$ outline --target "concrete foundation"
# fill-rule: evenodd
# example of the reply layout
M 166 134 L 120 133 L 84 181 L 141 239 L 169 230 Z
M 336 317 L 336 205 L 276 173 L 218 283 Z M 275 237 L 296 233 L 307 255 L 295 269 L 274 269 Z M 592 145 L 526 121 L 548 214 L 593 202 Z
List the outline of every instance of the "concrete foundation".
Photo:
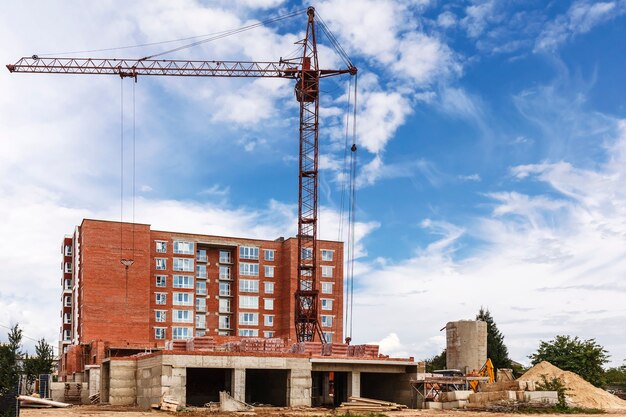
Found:
M 279 406 L 304 407 L 313 406 L 313 380 L 321 381 L 322 392 L 317 394 L 331 398 L 343 398 L 343 402 L 350 396 L 361 396 L 400 403 L 414 408 L 416 404 L 409 381 L 416 376 L 417 364 L 406 360 L 351 360 L 343 358 L 313 357 L 306 355 L 211 353 L 187 353 L 160 352 L 134 358 L 109 358 L 104 361 L 100 373 L 101 402 L 113 405 L 137 405 L 144 408 L 159 402 L 164 395 L 183 405 L 199 405 L 219 399 L 219 391 L 228 391 L 234 400 Z
M 464 320 L 466 321 L 449 322 L 446 326 L 446 338 L 447 342 L 446 359 L 446 365 L 448 369 L 458 369 L 465 373 L 480 370 L 487 359 L 487 324 L 483 321 L 478 321 Z

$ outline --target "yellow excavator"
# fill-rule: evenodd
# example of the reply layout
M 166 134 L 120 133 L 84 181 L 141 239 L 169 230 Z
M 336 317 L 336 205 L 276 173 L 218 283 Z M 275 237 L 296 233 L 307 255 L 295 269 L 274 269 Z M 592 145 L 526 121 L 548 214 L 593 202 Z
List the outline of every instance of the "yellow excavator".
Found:
M 479 371 L 468 375 L 466 376 L 472 376 L 489 377 L 488 382 L 491 383 L 495 382 L 495 372 L 493 364 L 490 358 L 488 358 L 485 363 Z M 469 381 L 468 383 L 470 388 L 476 393 L 478 389 L 479 381 Z

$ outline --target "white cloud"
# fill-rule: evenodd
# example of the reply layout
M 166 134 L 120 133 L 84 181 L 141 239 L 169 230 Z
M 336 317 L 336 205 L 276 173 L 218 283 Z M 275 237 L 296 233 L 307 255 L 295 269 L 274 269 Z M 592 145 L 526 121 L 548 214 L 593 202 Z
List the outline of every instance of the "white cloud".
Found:
M 437 20 L 437 24 L 441 27 L 445 29 L 455 26 L 457 22 L 457 19 L 455 14 L 449 11 L 445 11 L 438 15 Z
M 626 3 L 614 1 L 607 2 L 576 1 L 568 10 L 565 14 L 557 16 L 553 21 L 548 23 L 539 35 L 536 41 L 534 50 L 535 52 L 548 51 L 553 51 L 559 46 L 577 35 L 588 32 L 594 27 L 620 15 L 626 13 Z
M 477 182 L 481 181 L 481 177 L 479 174 L 475 173 L 474 174 L 466 175 L 459 175 L 458 178 L 462 181 L 468 181 Z

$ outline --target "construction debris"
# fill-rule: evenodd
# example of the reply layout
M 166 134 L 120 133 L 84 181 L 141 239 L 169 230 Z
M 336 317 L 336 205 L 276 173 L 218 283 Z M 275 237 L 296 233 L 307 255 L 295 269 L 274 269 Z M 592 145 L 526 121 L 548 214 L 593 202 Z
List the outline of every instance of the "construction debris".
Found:
M 249 411 L 254 409 L 254 407 L 244 402 L 237 400 L 230 395 L 224 391 L 220 391 L 219 394 L 220 400 L 219 411 L 224 412 L 228 412 Z
M 183 408 L 182 407 L 179 402 L 170 397 L 164 396 L 163 396 L 160 403 L 158 404 L 152 404 L 151 408 L 164 411 L 172 411 L 174 412 L 179 411 Z
M 35 404 L 54 407 L 61 408 L 71 407 L 71 404 L 60 402 L 44 399 L 38 397 L 22 395 L 20 395 L 17 397 L 23 407 L 24 406 L 29 404 Z
M 98 404 L 100 401 L 100 393 L 97 393 L 89 396 L 89 400 L 91 404 Z
M 336 409 L 338 410 L 348 412 L 354 411 L 367 412 L 399 411 L 407 408 L 407 406 L 402 404 L 360 397 L 349 397 L 348 402 L 344 402 Z
M 546 361 L 543 361 L 532 368 L 519 378 L 518 381 L 534 382 L 535 385 L 543 382 L 542 374 L 549 380 L 557 377 L 565 385 L 566 391 L 566 401 L 568 405 L 586 408 L 592 408 L 601 409 L 607 411 L 621 411 L 626 410 L 626 401 L 625 401 L 610 393 L 594 386 L 575 373 L 568 371 L 564 371 Z

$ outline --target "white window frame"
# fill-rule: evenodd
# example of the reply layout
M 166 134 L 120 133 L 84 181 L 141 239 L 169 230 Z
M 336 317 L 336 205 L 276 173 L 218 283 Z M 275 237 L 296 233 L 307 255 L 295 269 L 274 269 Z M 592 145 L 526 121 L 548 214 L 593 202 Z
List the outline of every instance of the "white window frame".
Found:
M 173 270 L 175 271 L 190 272 L 195 272 L 194 263 L 194 259 L 192 258 L 173 258 Z
M 219 263 L 224 263 L 231 264 L 232 262 L 232 255 L 231 251 L 227 250 L 220 250 L 219 253 Z
M 196 287 L 195 289 L 196 295 L 205 296 L 207 295 L 207 286 L 205 281 L 196 281 Z
M 321 293 L 324 294 L 333 294 L 333 287 L 334 283 L 330 282 L 321 282 Z
M 173 245 L 173 253 L 176 254 L 183 254 L 190 255 L 195 254 L 195 245 L 193 241 L 174 240 Z
M 273 338 L 275 333 L 274 331 L 265 331 L 263 332 L 264 338 Z
M 274 299 L 272 298 L 264 298 L 264 310 L 274 310 Z
M 258 326 L 258 323 L 259 313 L 255 312 L 240 312 L 239 315 L 239 324 L 241 325 Z
M 166 337 L 166 327 L 155 327 L 154 329 L 155 331 L 154 335 L 156 340 L 164 340 Z
M 207 265 L 205 264 L 196 264 L 196 277 L 204 279 L 207 278 Z
M 266 265 L 264 267 L 264 276 L 269 278 L 273 278 L 275 275 L 275 268 L 274 266 Z
M 155 249 L 156 253 L 167 253 L 167 241 L 157 240 L 155 242 Z
M 64 265 L 64 272 L 67 273 L 71 273 L 72 271 L 72 263 L 70 262 L 65 262 Z
M 220 298 L 218 304 L 218 312 L 221 313 L 230 313 L 232 312 L 231 301 L 229 298 Z
M 239 308 L 242 309 L 258 309 L 259 307 L 259 297 L 257 296 L 248 296 L 240 295 L 239 298 Z
M 258 329 L 239 329 L 238 331 L 238 335 L 241 337 L 258 337 Z
M 230 266 L 220 265 L 219 268 L 219 279 L 222 280 L 231 280 L 231 268 Z
M 240 246 L 239 249 L 239 259 L 258 260 L 259 258 L 259 247 L 251 246 Z
M 220 315 L 218 319 L 218 328 L 221 329 L 228 330 L 232 329 L 232 320 L 230 315 Z
M 322 332 L 324 336 L 326 343 L 332 343 L 334 334 L 334 332 Z
M 321 255 L 322 261 L 333 261 L 334 254 L 334 250 L 326 249 L 322 249 L 321 251 Z
M 321 301 L 321 310 L 323 310 L 332 311 L 333 307 L 333 299 L 328 299 L 322 298 Z
M 274 325 L 274 317 L 276 317 L 272 314 L 268 315 L 264 315 L 264 326 L 267 327 L 273 327 Z
M 155 322 L 161 323 L 167 321 L 167 310 L 155 310 Z
M 275 290 L 274 282 L 264 282 L 264 293 L 267 294 L 274 294 L 274 288 Z
M 155 269 L 158 270 L 166 270 L 167 268 L 167 259 L 165 258 L 155 258 Z
M 167 286 L 167 275 L 156 275 L 155 280 L 155 286 L 158 288 L 166 288 Z M 161 284 L 160 281 L 160 280 L 162 280 Z
M 240 279 L 239 282 L 239 292 L 254 293 L 258 293 L 259 291 L 259 280 L 247 279 Z
M 160 305 L 166 305 L 167 303 L 167 293 L 163 292 L 156 292 L 155 295 L 155 304 Z
M 193 293 L 187 292 L 174 292 L 173 294 L 172 292 L 173 298 L 173 305 L 176 306 L 193 306 L 194 304 L 194 297 Z M 184 299 L 188 299 L 188 301 L 184 301 Z
M 206 327 L 206 315 L 204 314 L 196 314 L 195 317 L 195 327 L 198 328 L 205 329 Z
M 219 296 L 231 296 L 232 294 L 232 288 L 230 283 L 228 282 L 220 282 L 219 285 Z M 224 290 L 227 286 L 228 290 L 226 291 Z
M 64 245 L 64 255 L 67 256 L 72 256 L 72 246 L 70 245 Z
M 172 311 L 172 322 L 175 323 L 192 323 L 193 319 L 192 310 L 174 309 Z
M 193 333 L 193 328 L 191 327 L 173 326 L 172 329 L 172 339 L 175 340 L 185 340 L 191 338 Z
M 258 276 L 259 274 L 259 264 L 255 263 L 240 262 L 239 267 L 239 274 L 242 276 Z
M 275 261 L 275 253 L 276 251 L 272 249 L 264 249 L 264 260 L 267 261 Z
M 195 306 L 196 311 L 202 312 L 206 312 L 206 298 L 202 297 L 196 297 Z
M 322 265 L 321 268 L 321 276 L 327 278 L 332 278 L 334 274 L 334 267 L 332 266 Z
M 177 275 L 173 275 L 172 284 L 173 288 L 180 289 L 193 289 L 194 287 L 194 277 L 189 275 L 183 275 L 175 274 Z
M 321 320 L 320 322 L 322 327 L 332 327 L 333 325 L 333 316 L 331 315 L 321 315 Z

